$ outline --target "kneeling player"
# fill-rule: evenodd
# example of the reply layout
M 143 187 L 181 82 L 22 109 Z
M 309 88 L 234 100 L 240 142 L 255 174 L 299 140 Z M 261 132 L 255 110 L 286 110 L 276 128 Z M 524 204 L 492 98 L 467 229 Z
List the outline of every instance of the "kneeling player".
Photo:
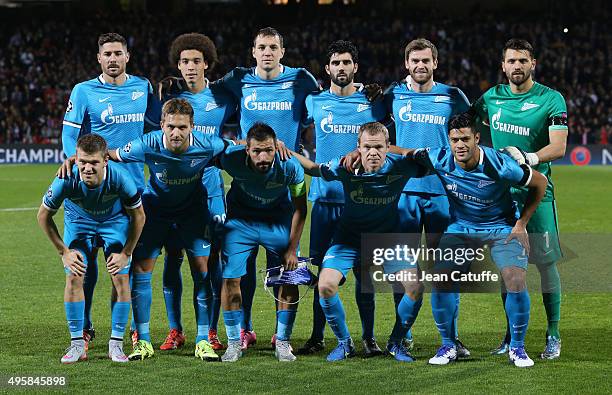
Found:
M 83 337 L 84 303 L 83 279 L 87 266 L 96 262 L 98 247 L 103 247 L 113 286 L 111 301 L 111 311 L 112 329 L 108 355 L 115 362 L 128 362 L 123 350 L 123 337 L 130 309 L 130 291 L 128 275 L 132 253 L 143 227 L 145 219 L 140 196 L 130 174 L 119 166 L 108 162 L 106 141 L 97 134 L 87 134 L 77 141 L 77 169 L 73 170 L 71 176 L 66 178 L 56 178 L 48 189 L 38 213 L 39 225 L 61 255 L 66 275 L 66 286 L 64 294 L 64 303 L 72 343 L 60 361 L 67 364 L 87 359 Z M 72 209 L 66 211 L 64 222 L 64 239 L 60 237 L 53 217 L 64 201 Z
M 446 187 L 453 219 L 442 238 L 439 246 L 441 250 L 489 245 L 492 259 L 501 272 L 507 294 L 505 308 L 512 329 L 509 356 L 510 361 L 517 367 L 533 366 L 533 362 L 525 352 L 524 341 L 530 315 L 530 299 L 526 287 L 526 271 L 529 246 L 526 225 L 544 195 L 547 182 L 543 175 L 527 166 L 520 166 L 509 156 L 478 145 L 480 135 L 475 130 L 472 117 L 467 113 L 452 117 L 449 123 L 450 151 L 447 147 L 414 152 L 415 159 L 435 173 Z M 434 292 L 432 298 L 438 308 L 432 309 L 435 322 L 442 337 L 442 345 L 434 357 L 429 360 L 429 364 L 444 365 L 456 360 L 457 350 L 454 333 L 454 317 L 457 306 L 457 294 L 452 292 Z M 528 187 L 528 197 L 518 220 L 516 207 L 509 191 L 513 187 Z
M 274 257 L 267 264 L 282 265 L 291 271 L 298 266 L 297 251 L 307 212 L 306 193 L 303 170 L 296 159 L 281 160 L 276 148 L 276 134 L 270 126 L 258 122 L 249 129 L 246 137 L 247 147 L 232 147 L 220 158 L 221 165 L 233 178 L 227 197 L 228 211 L 222 250 L 223 274 L 222 299 L 223 315 L 228 337 L 228 347 L 222 358 L 222 362 L 235 362 L 242 354 L 240 333 L 242 317 L 241 277 L 247 273 L 247 264 L 256 264 L 252 261 L 247 262 L 249 256 L 261 246 L 266 249 L 269 257 Z M 275 352 L 279 361 L 292 361 L 296 359 L 289 343 L 297 311 L 298 289 L 296 285 L 283 285 L 278 289 L 277 332 Z
M 331 245 L 323 259 L 318 286 L 321 305 L 329 324 L 338 340 L 338 345 L 327 357 L 327 361 L 339 361 L 355 355 L 355 349 L 346 322 L 344 309 L 338 294 L 338 287 L 350 269 L 360 266 L 360 242 L 362 233 L 388 233 L 398 231 L 398 219 L 397 206 L 401 192 L 409 178 L 422 176 L 428 171 L 408 157 L 388 153 L 390 147 L 388 130 L 380 122 L 370 122 L 360 127 L 358 137 L 358 147 L 361 160 L 361 169 L 356 174 L 348 171 L 340 164 L 340 158 L 320 165 L 294 153 L 308 174 L 323 178 L 328 181 L 337 180 L 342 182 L 345 201 L 345 207 Z M 417 281 L 402 282 L 404 294 L 397 308 L 402 323 L 393 333 L 388 344 L 388 350 L 398 361 L 411 362 L 415 360 L 404 346 L 402 340 L 414 322 L 422 303 L 423 286 Z M 385 267 L 385 273 L 397 273 L 405 278 L 418 278 L 417 268 L 408 264 L 404 265 L 396 265 Z M 406 274 L 398 273 L 405 270 Z

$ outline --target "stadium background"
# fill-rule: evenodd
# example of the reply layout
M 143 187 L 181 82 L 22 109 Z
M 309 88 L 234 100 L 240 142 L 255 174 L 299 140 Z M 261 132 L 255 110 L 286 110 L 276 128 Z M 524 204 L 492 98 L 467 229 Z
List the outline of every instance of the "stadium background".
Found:
M 221 62 L 208 76 L 212 81 L 235 66 L 254 65 L 250 53 L 253 31 L 264 26 L 275 26 L 284 36 L 287 49 L 283 64 L 307 67 L 325 86 L 328 82 L 323 70 L 325 48 L 333 39 L 346 38 L 356 43 L 362 53 L 357 81 L 386 84 L 404 77 L 403 49 L 408 40 L 422 35 L 436 43 L 440 52 L 436 80 L 461 87 L 472 102 L 490 86 L 504 81 L 499 67 L 500 49 L 507 38 L 520 35 L 534 44 L 538 61 L 535 79 L 560 91 L 567 100 L 570 123 L 569 143 L 578 145 L 568 150 L 564 163 L 612 164 L 609 141 L 612 137 L 610 7 L 606 1 L 487 2 L 483 1 L 335 1 L 321 6 L 315 1 L 250 1 L 178 1 L 164 3 L 125 0 L 77 2 L 63 1 L 0 1 L 0 163 L 56 162 L 61 159 L 61 122 L 72 85 L 99 74 L 95 40 L 100 32 L 117 31 L 128 38 L 131 55 L 127 73 L 146 76 L 154 83 L 177 72 L 167 59 L 168 45 L 177 34 L 194 31 L 207 34 L 216 42 Z M 427 298 L 415 327 L 417 364 L 401 366 L 391 359 L 355 360 L 337 366 L 324 363 L 324 354 L 301 358 L 300 363 L 279 368 L 266 343 L 273 329 L 273 310 L 270 297 L 258 290 L 253 318 L 261 340 L 257 348 L 235 366 L 202 365 L 190 356 L 194 345 L 188 341 L 185 349 L 117 369 L 103 355 L 109 321 L 108 300 L 110 285 L 107 276 L 100 275 L 94 309 L 99 336 L 88 363 L 63 368 L 57 361 L 68 339 L 61 301 L 63 277 L 56 255 L 34 222 L 35 211 L 55 169 L 56 165 L 8 165 L 0 166 L 0 244 L 3 284 L 0 288 L 0 375 L 67 374 L 71 390 L 102 392 L 222 391 L 227 392 L 409 392 L 490 391 L 611 393 L 611 359 L 602 347 L 610 338 L 612 323 L 609 292 L 564 292 L 562 315 L 563 355 L 559 361 L 537 362 L 534 370 L 516 372 L 499 358 L 487 357 L 487 350 L 498 343 L 504 325 L 497 295 L 467 295 L 462 302 L 461 332 L 476 357 L 444 370 L 423 366 L 438 342 Z M 562 234 L 581 234 L 594 239 L 611 239 L 609 166 L 555 168 Z M 526 348 L 536 356 L 543 344 L 544 314 L 537 295 L 533 295 L 532 319 Z M 156 268 L 152 330 L 156 346 L 167 331 L 161 295 L 161 267 Z M 392 298 L 380 295 L 377 307 L 377 335 L 383 343 L 392 325 Z M 300 309 L 294 337 L 295 344 L 305 341 L 311 327 L 310 297 Z M 351 331 L 358 333 L 359 323 L 349 280 L 343 291 Z M 189 340 L 193 325 L 189 292 L 185 292 L 184 317 Z M 585 243 L 584 247 L 605 249 L 605 244 Z M 335 343 L 327 329 L 328 349 Z M 308 246 L 308 227 L 301 242 Z

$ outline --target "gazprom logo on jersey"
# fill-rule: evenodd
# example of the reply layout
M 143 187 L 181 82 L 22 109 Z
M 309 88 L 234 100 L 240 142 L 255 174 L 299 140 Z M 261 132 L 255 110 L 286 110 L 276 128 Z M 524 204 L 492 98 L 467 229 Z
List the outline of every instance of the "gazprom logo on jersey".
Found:
M 246 96 L 244 100 L 244 106 L 247 110 L 258 111 L 292 111 L 292 102 L 284 101 L 257 101 L 257 93 L 255 89 L 251 94 Z
M 325 133 L 334 133 L 343 134 L 352 133 L 357 134 L 359 130 L 360 125 L 349 125 L 333 124 L 333 113 L 328 111 L 328 115 L 321 120 L 320 125 L 321 130 Z
M 438 115 L 428 114 L 412 113 L 412 102 L 410 99 L 406 104 L 400 108 L 399 113 L 399 117 L 402 121 L 407 122 L 421 123 L 441 125 L 446 125 L 446 117 Z
M 201 132 L 205 134 L 216 134 L 216 126 L 198 125 L 194 125 L 194 126 L 193 130 L 196 131 Z
M 391 203 L 398 199 L 399 195 L 395 194 L 390 196 L 380 197 L 372 197 L 364 196 L 364 190 L 361 184 L 358 189 L 353 191 L 349 195 L 352 201 L 358 204 L 371 205 L 386 205 Z
M 185 178 L 169 178 L 165 168 L 161 173 L 155 173 L 157 179 L 162 183 L 168 185 L 183 185 L 190 184 L 201 179 L 201 174 L 197 173 L 191 177 Z
M 107 109 L 102 112 L 100 117 L 102 122 L 107 125 L 113 124 L 117 124 L 135 122 L 144 122 L 144 113 L 136 113 L 113 115 L 113 108 L 111 103 L 107 103 Z
M 501 107 L 491 118 L 491 125 L 495 131 L 496 130 L 503 132 L 510 133 L 523 136 L 529 136 L 530 132 L 530 128 L 511 124 L 500 122 L 501 117 L 502 113 Z

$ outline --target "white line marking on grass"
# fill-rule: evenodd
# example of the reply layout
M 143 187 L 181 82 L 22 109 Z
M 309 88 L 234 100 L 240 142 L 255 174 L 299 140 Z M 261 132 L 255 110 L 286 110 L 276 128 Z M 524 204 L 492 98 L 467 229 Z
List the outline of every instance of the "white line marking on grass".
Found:
M 0 209 L 0 212 L 11 212 L 28 211 L 32 211 L 37 210 L 40 208 L 38 207 L 24 207 L 20 208 L 6 208 Z

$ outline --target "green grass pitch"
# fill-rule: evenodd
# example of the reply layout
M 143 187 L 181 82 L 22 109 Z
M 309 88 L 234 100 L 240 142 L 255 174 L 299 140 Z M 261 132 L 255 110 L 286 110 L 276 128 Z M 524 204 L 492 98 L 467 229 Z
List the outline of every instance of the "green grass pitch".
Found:
M 554 361 L 541 361 L 538 357 L 544 346 L 545 317 L 540 295 L 532 293 L 532 315 L 526 341 L 527 349 L 536 364 L 532 369 L 518 369 L 509 365 L 505 357 L 490 357 L 487 352 L 500 341 L 504 328 L 502 309 L 498 294 L 471 294 L 461 297 L 460 338 L 471 349 L 473 357 L 446 367 L 427 366 L 427 360 L 437 349 L 439 340 L 431 315 L 428 294 L 413 330 L 416 342 L 416 363 L 403 365 L 388 357 L 369 359 L 356 358 L 342 363 L 328 364 L 323 357 L 336 343 L 330 330 L 326 329 L 327 351 L 317 355 L 299 358 L 295 364 L 278 364 L 268 343 L 275 327 L 273 301 L 258 285 L 254 308 L 254 323 L 259 343 L 236 364 L 205 363 L 193 358 L 195 324 L 191 304 L 190 277 L 186 264 L 183 268 L 184 282 L 183 318 L 188 341 L 182 350 L 164 353 L 157 350 L 154 359 L 117 366 L 106 358 L 107 341 L 110 331 L 110 281 L 101 268 L 94 304 L 94 320 L 98 336 L 89 352 L 89 361 L 64 367 L 58 362 L 69 340 L 62 302 L 64 276 L 60 260 L 36 223 L 34 207 L 38 207 L 55 170 L 55 165 L 0 166 L 0 265 L 2 272 L 0 291 L 0 376 L 67 375 L 69 391 L 104 393 L 116 392 L 151 393 L 197 392 L 218 393 L 230 392 L 303 393 L 337 392 L 376 393 L 407 392 L 438 393 L 464 392 L 477 393 L 499 392 L 542 393 L 612 393 L 612 355 L 609 347 L 612 327 L 609 293 L 564 292 L 563 296 L 561 329 L 563 340 L 562 358 Z M 612 168 L 595 167 L 583 168 L 557 166 L 554 170 L 562 240 L 564 233 L 612 234 L 610 206 Z M 161 265 L 154 272 L 154 294 L 151 328 L 154 346 L 158 347 L 167 333 L 161 286 Z M 392 295 L 377 295 L 376 332 L 380 344 L 384 345 L 394 319 Z M 309 294 L 300 308 L 293 337 L 294 347 L 302 344 L 310 334 L 312 298 Z M 353 338 L 359 339 L 361 329 L 353 295 L 352 277 L 341 290 Z M 309 217 L 302 243 L 307 254 Z M 260 253 L 258 264 L 262 264 L 264 254 Z M 532 267 L 528 274 L 538 276 Z M 224 328 L 221 323 L 220 334 L 224 338 Z M 58 224 L 62 224 L 61 213 L 57 217 Z M 126 350 L 131 349 L 126 335 Z M 579 258 L 571 265 L 581 265 Z M 586 263 L 582 270 L 590 270 Z

